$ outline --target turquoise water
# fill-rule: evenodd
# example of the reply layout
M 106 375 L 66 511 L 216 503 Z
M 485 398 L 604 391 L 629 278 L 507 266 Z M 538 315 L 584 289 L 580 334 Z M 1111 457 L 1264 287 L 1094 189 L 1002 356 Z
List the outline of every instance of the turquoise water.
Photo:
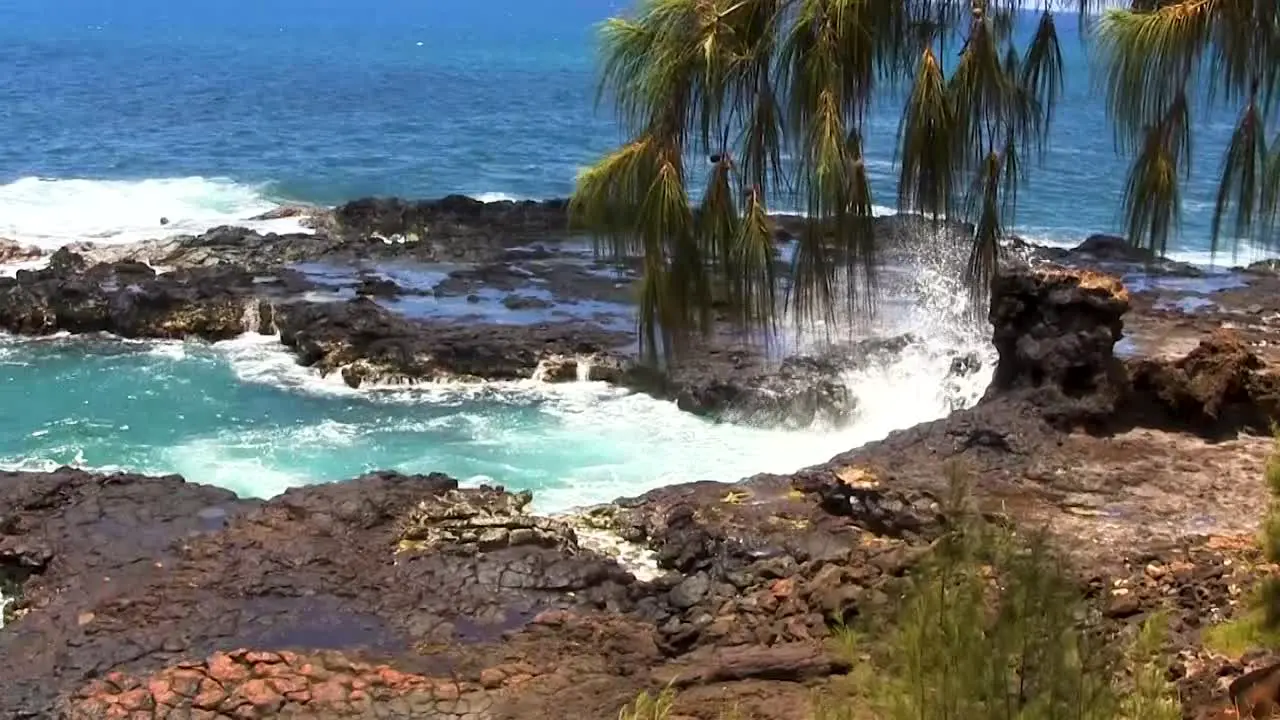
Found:
M 390 468 L 411 472 L 443 471 L 473 482 L 488 481 L 537 490 L 537 506 L 552 510 L 607 500 L 671 482 L 736 479 L 759 472 L 787 472 L 944 411 L 946 399 L 940 388 L 948 360 L 921 350 L 899 368 L 886 368 L 849 378 L 872 405 L 862 422 L 843 430 L 780 431 L 711 423 L 677 410 L 674 405 L 591 382 L 551 386 L 534 381 L 353 391 L 334 378 L 323 380 L 295 364 L 273 337 L 250 336 L 210 346 L 192 342 L 144 343 L 92 338 L 7 341 L 0 351 L 0 468 L 42 470 L 65 464 L 160 473 L 175 472 L 249 495 L 270 496 L 291 486 L 352 477 L 368 470 Z M 906 389 L 905 367 L 925 382 Z M 976 379 L 958 393 L 980 393 L 982 382 Z M 881 396 L 892 386 L 899 406 Z

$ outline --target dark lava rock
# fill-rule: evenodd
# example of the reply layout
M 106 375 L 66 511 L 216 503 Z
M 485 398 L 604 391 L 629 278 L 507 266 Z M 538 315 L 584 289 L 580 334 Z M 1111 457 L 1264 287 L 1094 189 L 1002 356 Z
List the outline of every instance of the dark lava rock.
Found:
M 1133 245 L 1124 237 L 1102 234 L 1096 234 L 1090 236 L 1080 244 L 1072 249 L 1072 253 L 1087 254 L 1102 260 L 1136 263 L 1143 263 L 1150 262 L 1156 259 L 1156 255 L 1147 248 L 1140 248 Z
M 571 531 L 522 514 L 523 502 L 499 489 L 459 490 L 451 477 L 378 473 L 342 483 L 291 490 L 271 501 L 239 500 L 227 491 L 185 483 L 178 477 L 101 476 L 65 469 L 45 474 L 0 473 L 0 570 L 10 577 L 22 567 L 21 618 L 0 632 L 0 661 L 8 669 L 0 693 L 0 717 L 92 717 L 88 707 L 68 712 L 64 698 L 99 699 L 146 685 L 123 678 L 244 646 L 268 654 L 230 657 L 249 664 L 282 662 L 269 652 L 285 649 L 374 651 L 414 661 L 414 647 L 458 642 L 495 643 L 504 633 L 528 627 L 539 612 L 610 606 L 625 610 L 631 577 L 611 561 L 575 547 Z M 158 697 L 146 691 L 147 707 L 200 708 L 200 676 L 189 691 Z M 228 686 L 251 678 L 243 669 L 206 667 L 205 673 Z M 226 511 L 224 527 L 211 530 L 205 522 L 210 506 Z M 520 541 L 548 531 L 560 542 Z M 276 688 L 280 704 L 288 700 L 288 688 Z M 328 674 L 298 687 L 314 689 Z M 504 534 L 504 543 L 486 542 L 495 533 Z M 89 686 L 93 678 L 106 678 L 106 685 Z
M 155 265 L 180 268 L 231 264 L 250 270 L 270 270 L 284 265 L 317 260 L 351 248 L 340 239 L 322 234 L 300 233 L 277 234 L 273 233 L 263 234 L 242 227 L 218 226 L 196 236 L 184 235 L 144 244 L 135 253 Z M 109 259 L 115 248 L 94 248 L 88 255 L 106 254 Z
M 1265 371 L 1265 364 L 1232 331 L 1222 330 L 1205 339 L 1185 357 L 1170 359 L 1140 359 L 1131 363 L 1129 370 L 1134 393 L 1134 411 L 1144 416 L 1145 425 L 1183 429 L 1211 437 L 1234 437 L 1240 430 L 1267 435 L 1280 412 L 1280 377 Z
M 1275 275 L 1280 274 L 1280 259 L 1272 258 L 1253 262 L 1244 269 L 1248 273 L 1264 275 Z
M 999 359 L 987 397 L 1021 391 L 1042 407 L 1050 420 L 1068 424 L 1097 422 L 1108 418 L 1114 411 L 1118 395 L 1124 393 L 1124 382 L 1112 349 L 1122 334 L 1122 315 L 1128 308 L 1128 294 L 1116 278 L 1086 271 L 1054 270 L 1033 271 L 1019 269 L 997 275 L 990 312 L 994 342 Z
M 380 297 L 393 297 L 400 294 L 404 291 L 398 284 L 391 280 L 384 278 L 363 278 L 355 289 L 357 295 Z
M 218 340 L 237 336 L 246 330 L 246 312 L 257 311 L 249 302 L 257 288 L 252 275 L 241 269 L 228 266 L 186 269 L 159 276 L 148 266 L 134 261 L 88 266 L 83 257 L 62 248 L 54 254 L 47 269 L 18 272 L 16 278 L 0 278 L 0 329 L 18 334 L 49 334 L 60 331 L 76 333 L 109 332 L 125 337 L 175 338 L 190 337 Z
M 503 299 L 503 305 L 510 310 L 541 309 L 552 307 L 553 303 L 540 298 L 515 295 L 509 295 Z
M 529 326 L 468 324 L 459 325 L 444 321 L 418 321 L 407 319 L 364 297 L 344 303 L 292 303 L 275 309 L 275 322 L 284 344 L 295 351 L 304 365 L 313 366 L 325 373 L 340 371 L 344 380 L 354 388 L 366 383 L 409 383 L 456 377 L 499 380 L 530 379 L 541 360 L 556 355 L 609 355 L 609 349 L 627 342 L 627 336 L 580 323 L 542 324 Z
M 710 588 L 710 580 L 705 573 L 698 573 L 685 579 L 669 592 L 671 603 L 677 608 L 684 610 L 697 605 L 707 594 Z
M 452 271 L 446 279 L 438 283 L 433 289 L 435 296 L 455 296 L 474 292 L 481 289 L 499 290 L 505 292 L 511 292 L 525 287 L 529 283 L 530 273 L 516 266 L 504 263 L 491 263 Z
M 497 259 L 508 249 L 525 243 L 529 239 L 567 230 L 567 202 L 563 200 L 485 203 L 465 196 L 452 195 L 437 200 L 411 201 L 394 198 L 364 198 L 339 206 L 325 217 L 313 219 L 313 223 L 322 233 L 351 240 L 365 240 L 378 237 L 404 239 L 404 244 L 393 244 L 387 252 L 409 254 L 422 259 L 479 262 Z

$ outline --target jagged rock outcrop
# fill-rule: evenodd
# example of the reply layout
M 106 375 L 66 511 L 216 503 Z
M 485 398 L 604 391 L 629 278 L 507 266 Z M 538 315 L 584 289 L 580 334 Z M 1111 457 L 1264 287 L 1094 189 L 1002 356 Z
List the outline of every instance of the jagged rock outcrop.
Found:
M 1066 425 L 1097 423 L 1112 414 L 1126 387 L 1122 369 L 1113 352 L 1122 335 L 1124 313 L 1128 308 L 1128 293 L 1117 278 L 1093 272 L 1057 269 L 1037 270 L 1016 269 L 996 276 L 989 315 L 993 328 L 993 340 L 999 359 L 986 397 L 1019 394 L 1040 406 L 1049 421 Z
M 12 278 L 0 277 L 0 330 L 22 334 L 44 335 L 62 331 L 74 333 L 108 332 L 125 337 L 173 338 L 194 337 L 217 340 L 239 336 L 245 329 L 246 300 L 259 288 L 252 275 L 241 268 L 226 266 L 180 271 L 159 277 L 151 267 L 137 262 L 89 265 L 82 256 L 62 249 L 52 254 L 48 267 L 38 270 L 21 270 Z
M 451 378 L 501 380 L 530 379 L 544 359 L 559 356 L 599 356 L 603 360 L 614 356 L 612 349 L 625 343 L 628 336 L 582 323 L 551 323 L 528 326 L 488 324 L 458 324 L 446 321 L 412 321 L 387 309 L 364 297 L 343 303 L 295 303 L 279 306 L 274 317 L 282 342 L 297 353 L 302 364 L 315 367 L 323 374 L 339 372 L 346 383 L 355 388 L 367 383 L 412 383 Z
M 409 511 L 404 521 L 400 535 L 401 550 L 479 552 L 530 545 L 573 553 L 578 551 L 577 540 L 572 528 L 563 521 L 531 515 L 527 510 L 533 494 L 526 491 L 513 494 L 497 489 L 483 486 L 476 490 L 464 491 L 452 490 L 425 498 Z
M 319 229 L 344 237 L 361 237 L 399 238 L 410 244 L 433 241 L 435 235 L 467 240 L 453 243 L 444 253 L 459 261 L 482 246 L 502 239 L 498 236 L 514 237 L 563 232 L 568 229 L 567 200 L 485 202 L 461 195 L 451 195 L 437 200 L 412 201 L 394 197 L 362 198 L 336 207 L 325 217 L 314 218 L 314 225 Z
M 1142 414 L 1146 423 L 1188 430 L 1211 437 L 1234 436 L 1239 430 L 1265 435 L 1272 431 L 1272 425 L 1280 416 L 1280 375 L 1270 368 L 1232 330 L 1220 330 L 1204 340 L 1186 356 L 1172 359 L 1137 359 L 1129 367 L 1134 395 L 1134 412 Z

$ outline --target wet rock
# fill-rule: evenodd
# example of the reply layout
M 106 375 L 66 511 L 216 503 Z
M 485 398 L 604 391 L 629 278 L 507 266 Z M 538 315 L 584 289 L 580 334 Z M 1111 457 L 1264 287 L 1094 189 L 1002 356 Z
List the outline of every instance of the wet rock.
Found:
M 503 305 L 507 308 L 511 310 L 542 309 L 552 307 L 553 303 L 540 298 L 516 295 L 509 295 L 503 299 Z
M 402 293 L 402 289 L 398 284 L 391 280 L 383 278 L 363 278 L 355 289 L 356 295 L 379 297 L 393 297 Z
M 1249 273 L 1263 275 L 1280 275 L 1280 259 L 1272 258 L 1253 262 L 1246 267 L 1245 271 Z
M 0 238 L 0 265 L 8 263 L 13 263 L 33 260 L 40 257 L 42 253 L 40 249 L 34 246 L 20 244 L 14 241 L 3 238 Z
M 265 221 L 305 216 L 318 212 L 319 208 L 309 206 L 293 204 L 286 204 L 251 218 L 254 221 Z
M 1073 253 L 1090 255 L 1101 260 L 1137 263 L 1143 263 L 1152 261 L 1157 257 L 1148 249 L 1134 246 L 1124 237 L 1102 234 L 1096 234 L 1091 236 L 1070 251 Z
M 842 426 L 856 418 L 857 400 L 850 391 L 845 376 L 849 371 L 894 361 L 907 346 L 917 341 L 913 335 L 901 335 L 887 338 L 874 338 L 846 345 L 833 345 L 811 355 L 794 355 L 776 363 L 765 362 L 754 351 L 712 348 L 696 354 L 662 373 L 640 365 L 629 370 L 623 382 L 631 387 L 662 397 L 674 398 L 682 410 L 736 422 L 780 427 Z
M 626 335 L 604 331 L 593 325 L 572 322 L 529 326 L 469 324 L 461 325 L 446 321 L 415 321 L 402 317 L 365 297 L 344 303 L 292 303 L 276 308 L 274 321 L 283 343 L 297 353 L 303 365 L 314 366 L 323 374 L 340 371 L 345 382 L 355 388 L 367 383 L 413 383 L 449 378 L 507 380 L 532 378 L 541 361 L 552 356 L 611 356 L 605 349 L 622 343 Z
M 597 353 L 592 354 L 569 356 L 553 354 L 545 357 L 539 362 L 532 376 L 534 380 L 545 382 L 599 381 L 618 383 L 625 379 L 627 371 L 622 360 L 615 356 Z
M 159 276 L 147 265 L 127 261 L 89 266 L 85 258 L 62 248 L 53 254 L 46 269 L 19 272 L 15 278 L 0 278 L 0 329 L 19 334 L 47 334 L 60 331 L 76 333 L 107 332 L 126 337 L 173 338 L 191 337 L 218 340 L 237 336 L 247 329 L 245 314 L 254 286 L 253 277 L 241 269 L 224 266 L 177 272 Z

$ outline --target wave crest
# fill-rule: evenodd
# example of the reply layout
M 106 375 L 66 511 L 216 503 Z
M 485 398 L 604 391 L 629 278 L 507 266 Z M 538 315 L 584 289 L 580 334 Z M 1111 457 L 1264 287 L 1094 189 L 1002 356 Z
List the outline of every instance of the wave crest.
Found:
M 225 178 L 192 177 L 133 180 L 59 179 L 25 177 L 0 186 L 0 236 L 50 250 L 71 242 L 126 243 L 179 234 L 198 234 L 214 226 L 231 224 L 246 226 L 264 232 L 307 232 L 295 218 L 265 221 L 250 220 L 281 205 L 270 197 L 268 185 L 239 183 Z

